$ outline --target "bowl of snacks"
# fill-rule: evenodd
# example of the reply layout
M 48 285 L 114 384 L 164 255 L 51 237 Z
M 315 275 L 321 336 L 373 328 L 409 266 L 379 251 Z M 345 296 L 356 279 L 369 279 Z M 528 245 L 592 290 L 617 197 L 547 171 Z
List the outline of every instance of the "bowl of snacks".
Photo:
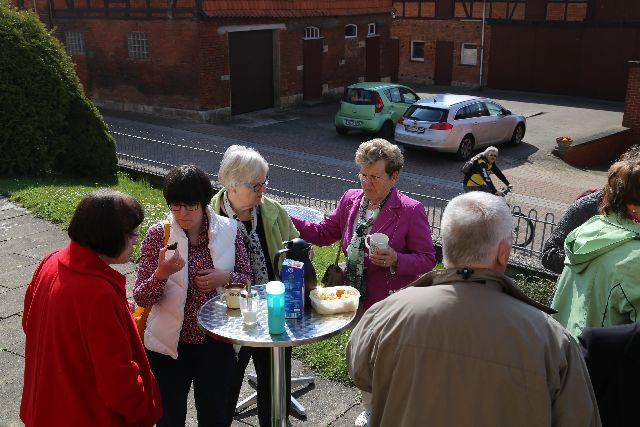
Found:
M 359 291 L 353 287 L 347 286 L 337 286 L 335 287 L 320 287 L 315 289 L 310 292 L 310 297 L 311 303 L 315 311 L 320 314 L 334 314 L 354 311 L 358 309 L 360 295 Z

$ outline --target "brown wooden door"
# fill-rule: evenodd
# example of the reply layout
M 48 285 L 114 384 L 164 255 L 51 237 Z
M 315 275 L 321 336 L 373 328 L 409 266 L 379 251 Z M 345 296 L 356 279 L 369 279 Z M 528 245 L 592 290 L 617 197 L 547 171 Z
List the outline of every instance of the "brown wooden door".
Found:
M 303 41 L 303 98 L 304 100 L 320 98 L 322 95 L 322 68 L 323 40 L 321 39 L 311 39 Z
M 373 82 L 380 81 L 380 37 L 368 37 L 366 40 L 366 81 Z
M 436 44 L 435 63 L 434 84 L 447 86 L 451 85 L 453 60 L 453 42 L 449 41 L 437 41 Z
M 231 99 L 231 108 L 232 114 L 239 114 L 273 107 L 274 103 L 273 54 L 272 30 L 254 31 L 233 32 L 229 33 L 230 77 Z
M 399 74 L 399 56 L 400 42 L 398 38 L 392 38 L 390 44 L 390 78 L 392 82 L 398 82 Z

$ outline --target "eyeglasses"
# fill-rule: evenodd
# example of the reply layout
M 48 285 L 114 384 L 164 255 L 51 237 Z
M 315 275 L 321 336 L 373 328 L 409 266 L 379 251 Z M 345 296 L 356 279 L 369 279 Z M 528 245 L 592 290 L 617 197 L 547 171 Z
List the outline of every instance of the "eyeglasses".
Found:
M 382 178 L 381 176 L 373 175 L 369 175 L 361 173 L 359 173 L 358 176 L 361 182 L 362 181 L 368 181 L 372 183 L 376 183 L 377 182 Z
M 252 184 L 248 182 L 243 182 L 242 185 L 247 186 L 245 187 L 252 189 L 255 193 L 260 192 L 263 188 L 267 186 L 269 182 L 269 177 L 267 176 L 264 182 L 259 183 L 255 184 Z
M 190 212 L 194 211 L 198 209 L 200 205 L 199 203 L 192 204 L 174 203 L 170 203 L 169 206 L 171 211 L 174 212 L 180 212 L 182 208 L 186 208 L 186 211 Z

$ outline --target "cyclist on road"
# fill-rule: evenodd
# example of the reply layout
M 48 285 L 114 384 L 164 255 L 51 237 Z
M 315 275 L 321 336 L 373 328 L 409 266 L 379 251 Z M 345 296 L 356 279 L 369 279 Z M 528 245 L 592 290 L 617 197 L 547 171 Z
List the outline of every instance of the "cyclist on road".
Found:
M 469 170 L 465 174 L 463 181 L 463 188 L 464 192 L 477 191 L 481 191 L 488 192 L 495 195 L 502 195 L 502 192 L 496 189 L 489 175 L 494 174 L 511 190 L 512 186 L 499 168 L 495 162 L 498 156 L 498 149 L 493 146 L 489 146 L 483 153 L 479 155 L 473 160 L 473 164 Z

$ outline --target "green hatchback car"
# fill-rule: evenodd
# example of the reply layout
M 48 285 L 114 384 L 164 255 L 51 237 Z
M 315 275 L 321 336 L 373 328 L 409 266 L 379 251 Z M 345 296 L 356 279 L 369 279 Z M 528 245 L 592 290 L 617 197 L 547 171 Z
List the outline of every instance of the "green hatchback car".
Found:
M 335 116 L 335 127 L 338 134 L 344 135 L 351 130 L 356 130 L 374 133 L 378 133 L 387 140 L 393 140 L 396 122 L 413 103 L 421 98 L 409 87 L 393 83 L 373 82 L 364 82 L 351 85 L 346 88 L 338 111 Z

